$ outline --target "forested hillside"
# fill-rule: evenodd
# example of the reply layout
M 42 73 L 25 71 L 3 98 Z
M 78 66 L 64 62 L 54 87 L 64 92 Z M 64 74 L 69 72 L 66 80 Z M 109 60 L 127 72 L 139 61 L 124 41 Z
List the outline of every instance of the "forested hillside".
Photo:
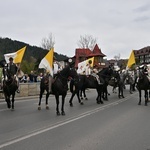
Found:
M 32 69 L 36 70 L 38 66 L 38 65 L 44 56 L 48 53 L 48 50 L 43 50 L 45 49 L 36 46 L 32 46 L 26 43 L 14 40 L 12 40 L 9 38 L 0 38 L 0 60 L 3 60 L 4 58 L 4 54 L 9 53 L 15 52 L 20 49 L 24 47 L 25 46 L 27 46 L 23 59 L 22 63 L 21 63 L 23 70 L 27 72 Z M 59 61 L 64 60 L 68 58 L 66 55 L 59 54 L 55 52 L 54 54 L 55 58 Z

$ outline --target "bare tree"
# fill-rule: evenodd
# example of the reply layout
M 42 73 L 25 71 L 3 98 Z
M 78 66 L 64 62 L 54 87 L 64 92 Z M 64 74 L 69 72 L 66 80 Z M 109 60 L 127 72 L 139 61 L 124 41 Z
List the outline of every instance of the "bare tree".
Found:
M 42 39 L 41 46 L 43 48 L 49 50 L 54 47 L 55 43 L 55 41 L 51 32 L 48 37 L 47 39 L 46 37 Z
M 120 54 L 116 55 L 115 54 L 114 58 L 116 61 L 120 60 Z
M 80 49 L 81 48 L 89 48 L 91 51 L 93 49 L 97 42 L 97 40 L 95 37 L 94 39 L 92 35 L 83 35 L 85 36 L 80 36 L 80 39 L 77 43 Z

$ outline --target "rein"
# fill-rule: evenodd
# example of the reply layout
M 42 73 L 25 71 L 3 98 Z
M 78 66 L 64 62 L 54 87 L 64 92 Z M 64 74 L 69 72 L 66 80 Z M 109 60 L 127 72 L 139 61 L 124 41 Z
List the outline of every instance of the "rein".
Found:
M 67 81 L 68 79 L 68 77 L 64 77 L 60 72 L 58 76 L 60 75 L 61 78 Z
M 16 82 L 14 81 L 16 81 L 14 77 L 12 78 L 11 76 L 11 79 L 5 80 L 4 78 L 4 85 L 7 86 L 8 86 L 7 82 L 8 83 L 11 83 L 8 85 L 10 86 L 11 85 L 14 83 Z M 10 82 L 10 81 L 11 81 L 12 82 Z

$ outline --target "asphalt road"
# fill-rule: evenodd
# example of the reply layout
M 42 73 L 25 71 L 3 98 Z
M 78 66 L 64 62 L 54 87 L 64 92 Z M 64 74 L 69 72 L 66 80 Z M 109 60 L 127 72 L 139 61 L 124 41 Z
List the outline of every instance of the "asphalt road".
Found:
M 73 102 L 75 107 L 69 107 L 69 102 L 70 94 L 68 94 L 66 98 L 65 108 L 66 116 L 56 116 L 55 106 L 56 106 L 54 97 L 50 95 L 49 102 L 50 110 L 45 110 L 45 98 L 42 99 L 42 110 L 39 111 L 37 108 L 38 104 L 38 98 L 27 99 L 21 100 L 17 100 L 15 104 L 15 111 L 7 110 L 5 102 L 0 102 L 0 149 L 7 150 L 75 150 L 150 150 L 150 121 L 149 117 L 150 110 L 150 106 L 144 106 L 144 97 L 141 106 L 138 105 L 138 93 L 134 91 L 134 94 L 129 94 L 128 88 L 125 92 L 125 99 L 118 99 L 116 94 L 110 92 L 109 101 L 104 101 L 104 104 L 96 104 L 96 94 L 95 90 L 89 90 L 86 92 L 89 99 L 88 101 L 84 101 L 84 105 L 80 105 L 75 97 Z

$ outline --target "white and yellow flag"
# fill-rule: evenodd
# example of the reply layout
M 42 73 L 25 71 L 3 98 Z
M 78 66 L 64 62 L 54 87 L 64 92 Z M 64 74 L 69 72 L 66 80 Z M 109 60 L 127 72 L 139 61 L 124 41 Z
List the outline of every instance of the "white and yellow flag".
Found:
M 135 59 L 134 52 L 133 49 L 128 60 L 127 64 L 127 68 L 130 68 L 134 63 L 135 65 Z
M 91 62 L 90 66 L 93 67 L 94 63 L 94 57 L 93 57 L 91 58 L 90 58 L 86 60 L 79 63 L 78 64 L 78 68 L 77 72 L 80 73 L 82 73 L 84 70 L 85 72 L 86 66 L 89 62 L 90 60 Z
M 13 53 L 10 53 L 4 54 L 4 58 L 5 58 L 7 64 L 9 61 L 10 56 L 11 57 L 15 60 L 12 61 L 17 64 L 17 63 L 21 63 L 22 59 L 24 55 L 25 49 L 26 51 L 26 46 L 17 51 Z
M 39 65 L 39 68 L 43 68 L 50 72 L 50 73 L 53 77 L 53 60 L 54 52 L 54 48 L 50 49 L 50 50 L 47 54 L 41 61 Z

